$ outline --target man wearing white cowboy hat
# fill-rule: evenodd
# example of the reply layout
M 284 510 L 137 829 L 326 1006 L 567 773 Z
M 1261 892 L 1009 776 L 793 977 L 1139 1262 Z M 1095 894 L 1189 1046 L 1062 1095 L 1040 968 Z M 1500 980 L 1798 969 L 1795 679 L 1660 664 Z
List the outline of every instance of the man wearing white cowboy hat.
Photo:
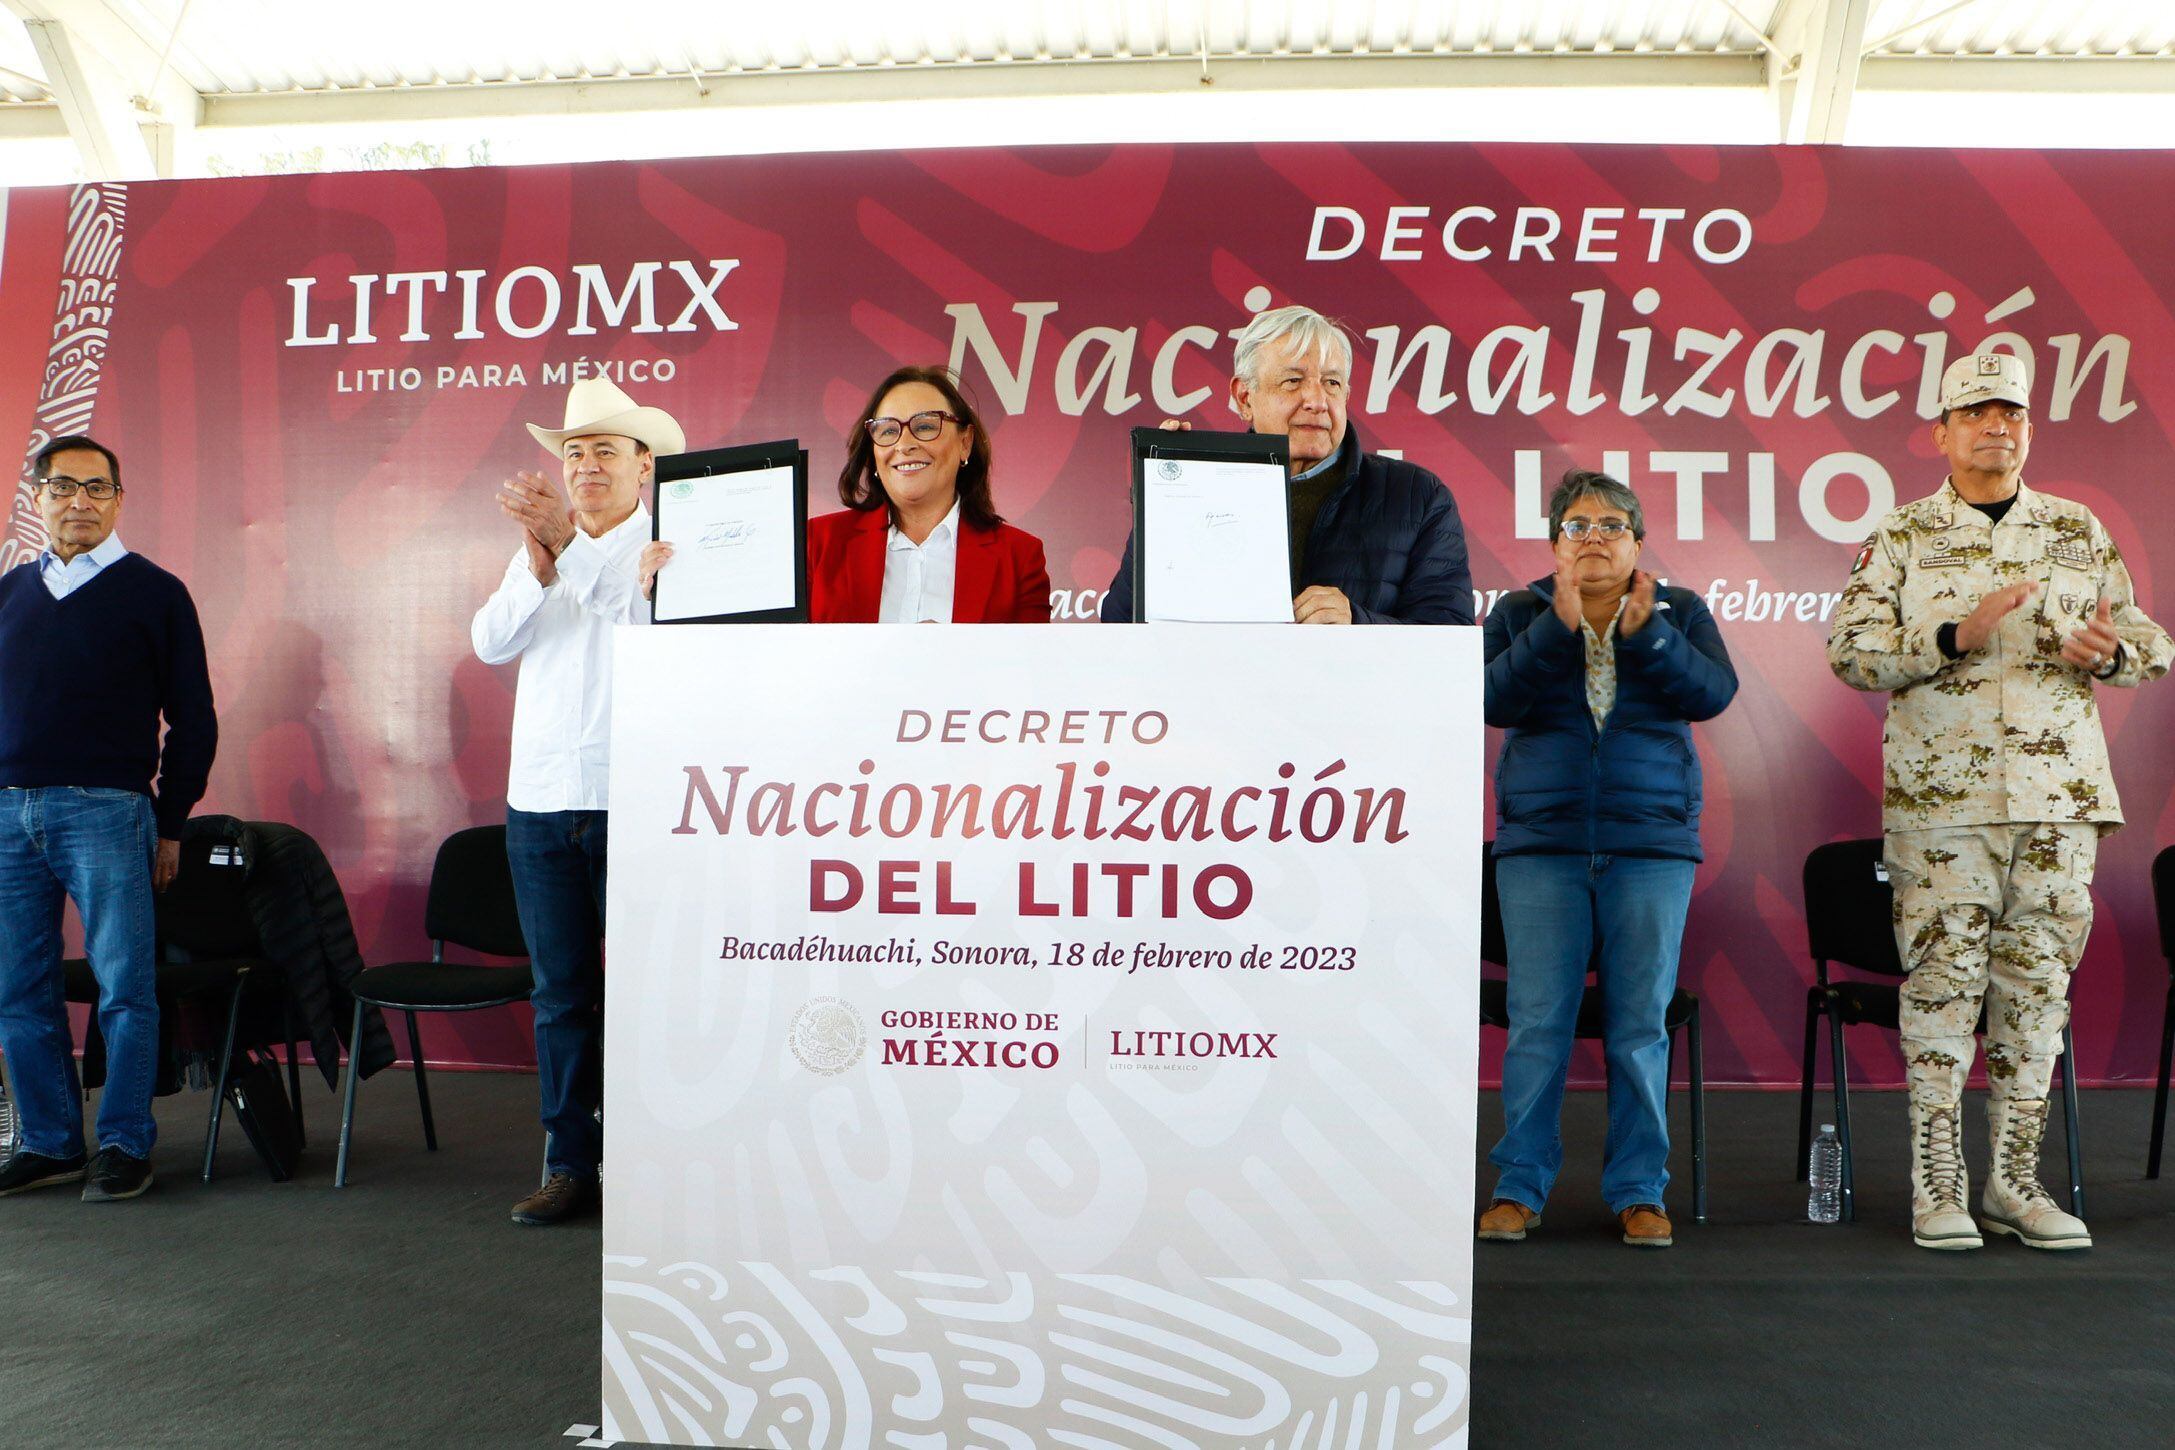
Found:
M 1979 1248 L 1982 1227 L 2052 1251 L 2090 1247 L 2087 1225 L 2055 1204 L 2036 1177 L 2053 1067 L 2068 1019 L 2067 989 L 2089 933 L 2097 843 L 2123 822 L 2097 709 L 2094 683 L 2130 687 L 2168 672 L 2175 645 L 2137 605 L 2130 576 L 2107 530 L 2085 505 L 2032 490 L 2021 479 L 2033 433 L 2025 362 L 2005 352 L 1962 357 L 1945 372 L 1932 441 L 1950 467 L 1940 491 L 1887 513 L 1856 557 L 1827 646 L 1831 668 L 1856 689 L 1889 692 L 1884 746 L 1884 850 L 1900 956 L 1909 974 L 1899 996 L 1899 1025 L 1910 1094 L 1914 1242 L 1930 1250 Z M 1969 1202 L 1959 1114 L 1983 1001 L 1993 1164 L 1974 1224 Z
M 548 1134 L 547 1183 L 514 1207 L 514 1221 L 531 1225 L 559 1223 L 594 1206 L 601 1153 L 602 964 L 613 627 L 641 617 L 636 563 L 652 529 L 639 489 L 652 479 L 655 457 L 685 451 L 684 432 L 667 413 L 635 404 L 614 382 L 596 377 L 572 385 L 560 429 L 528 424 L 531 436 L 561 459 L 564 496 L 540 473 L 520 470 L 499 489 L 498 507 L 520 531 L 520 543 L 497 589 L 473 618 L 473 649 L 487 665 L 519 660 L 508 789 L 508 853 L 523 932 L 530 950 L 542 1120 Z

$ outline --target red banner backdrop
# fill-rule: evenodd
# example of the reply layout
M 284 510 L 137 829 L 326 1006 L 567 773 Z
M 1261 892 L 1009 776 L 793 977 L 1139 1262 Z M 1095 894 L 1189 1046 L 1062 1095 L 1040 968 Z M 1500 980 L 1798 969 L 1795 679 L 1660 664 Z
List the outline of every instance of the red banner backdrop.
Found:
M 517 542 L 491 500 L 500 478 L 543 462 L 521 423 L 558 418 L 565 383 L 599 369 L 678 416 L 697 447 L 794 435 L 811 448 L 821 499 L 867 389 L 898 361 L 956 362 L 991 424 L 1000 509 L 1047 541 L 1060 617 L 1091 616 L 1126 533 L 1126 429 L 1169 415 L 1223 427 L 1229 333 L 1260 308 L 1300 300 L 1345 320 L 1359 343 L 1351 415 L 1368 447 L 1396 450 L 1441 474 L 1462 507 L 1481 606 L 1549 569 L 1540 512 L 1548 481 L 1570 464 L 1605 466 L 1639 490 L 1649 513 L 1648 564 L 1713 605 L 1745 683 L 1732 709 L 1697 732 L 1709 780 L 1705 843 L 1682 974 L 1708 1001 L 1708 1072 L 1716 1081 L 1794 1082 L 1808 967 L 1798 878 L 1805 852 L 1824 840 L 1878 833 L 1880 698 L 1850 692 L 1824 666 L 1825 621 L 1873 518 L 1942 481 L 1926 421 L 1945 360 L 1990 345 L 2031 358 L 2039 432 L 2028 477 L 2097 511 L 2125 553 L 2148 611 L 2175 616 L 2175 541 L 2157 527 L 2175 422 L 2175 159 L 2157 155 L 1542 146 L 1301 145 L 984 150 L 194 181 L 8 194 L 0 294 L 0 425 L 37 437 L 84 421 L 122 453 L 130 486 L 122 536 L 190 582 L 207 626 L 224 735 L 207 809 L 300 824 L 327 848 L 372 959 L 416 952 L 432 850 L 455 827 L 501 819 L 513 677 L 472 657 L 467 624 Z M 2175 833 L 2175 686 L 2102 694 L 2129 826 L 2104 846 L 2096 931 L 2074 990 L 2082 1075 L 2103 1081 L 2148 1075 L 2167 971 L 2157 949 L 2146 867 Z M 526 1063 L 526 1017 L 432 1023 L 434 1059 Z M 7 562 L 38 546 L 19 493 Z M 1866 1051 L 1869 1075 L 1893 1077 L 1895 1059 Z

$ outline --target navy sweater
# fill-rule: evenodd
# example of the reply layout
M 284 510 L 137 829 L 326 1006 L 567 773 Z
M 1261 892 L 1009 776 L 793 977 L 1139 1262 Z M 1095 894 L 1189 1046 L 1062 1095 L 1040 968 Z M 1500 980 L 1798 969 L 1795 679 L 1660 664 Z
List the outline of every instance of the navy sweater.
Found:
M 1505 730 L 1495 778 L 1497 818 L 1494 852 L 1498 856 L 1534 853 L 1604 854 L 1701 860 L 1702 774 L 1687 722 L 1714 718 L 1737 691 L 1736 675 L 1711 614 L 1696 593 L 1673 586 L 1660 591 L 1655 611 L 1637 635 L 1616 642 L 1617 696 L 1604 727 L 1596 729 L 1585 693 L 1585 638 L 1555 617 L 1552 577 L 1501 599 L 1485 620 L 1485 721 Z
M 0 576 L 0 787 L 107 787 L 153 795 L 159 837 L 177 841 L 191 811 L 204 795 L 216 747 L 217 728 L 201 626 L 184 584 L 138 554 L 130 552 L 60 601 L 45 588 L 36 559 Z M 159 738 L 162 714 L 168 728 L 162 756 Z
M 1471 624 L 1474 618 L 1466 542 L 1453 495 L 1436 476 L 1412 463 L 1363 452 L 1356 427 L 1348 426 L 1342 447 L 1345 480 L 1322 504 L 1315 517 L 1295 593 L 1313 585 L 1336 586 L 1348 597 L 1355 624 Z M 1098 608 L 1102 622 L 1129 622 L 1134 618 L 1133 542 L 1129 536 L 1118 572 Z

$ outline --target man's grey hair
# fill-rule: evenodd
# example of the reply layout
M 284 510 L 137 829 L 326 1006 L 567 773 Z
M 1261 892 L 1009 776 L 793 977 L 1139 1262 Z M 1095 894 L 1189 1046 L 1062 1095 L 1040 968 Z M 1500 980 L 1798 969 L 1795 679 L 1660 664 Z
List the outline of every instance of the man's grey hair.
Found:
M 1626 485 L 1601 472 L 1574 469 L 1566 472 L 1551 496 L 1549 507 L 1549 536 L 1552 543 L 1560 537 L 1564 517 L 1571 507 L 1581 499 L 1590 497 L 1602 506 L 1626 514 L 1634 538 L 1642 541 L 1646 533 L 1642 507 L 1634 492 Z
M 1291 305 L 1258 313 L 1238 335 L 1233 355 L 1234 376 L 1255 387 L 1260 381 L 1258 370 L 1264 348 L 1288 341 L 1295 355 L 1315 354 L 1325 367 L 1339 359 L 1348 373 L 1354 357 L 1351 339 L 1339 323 L 1302 305 Z

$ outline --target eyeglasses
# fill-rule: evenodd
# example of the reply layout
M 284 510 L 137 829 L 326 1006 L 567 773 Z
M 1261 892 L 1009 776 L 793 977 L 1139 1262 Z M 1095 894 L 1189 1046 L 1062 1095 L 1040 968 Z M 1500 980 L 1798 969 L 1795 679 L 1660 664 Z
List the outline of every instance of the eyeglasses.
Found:
M 91 499 L 99 501 L 111 500 L 122 491 L 119 484 L 103 479 L 80 481 L 64 476 L 54 476 L 37 479 L 36 484 L 58 500 L 73 497 L 79 489 Z
M 946 422 L 965 426 L 965 420 L 947 411 L 929 410 L 914 414 L 903 422 L 887 417 L 876 417 L 865 420 L 864 426 L 872 443 L 878 446 L 889 446 L 899 440 L 902 430 L 910 431 L 916 439 L 926 442 L 933 441 L 940 436 Z
M 1581 518 L 1575 518 L 1561 522 L 1559 533 L 1575 541 L 1582 540 L 1592 533 L 1607 541 L 1617 541 L 1630 532 L 1630 525 L 1625 521 L 1618 519 L 1606 519 L 1596 522 Z

